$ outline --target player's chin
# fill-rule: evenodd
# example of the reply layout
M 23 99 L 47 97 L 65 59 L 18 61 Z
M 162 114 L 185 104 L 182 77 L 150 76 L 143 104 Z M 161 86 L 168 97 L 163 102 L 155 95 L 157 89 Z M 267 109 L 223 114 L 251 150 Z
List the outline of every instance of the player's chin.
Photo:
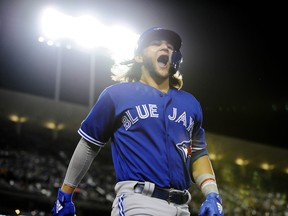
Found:
M 160 70 L 158 74 L 160 74 L 158 75 L 165 79 L 169 77 L 169 70 Z
M 161 66 L 157 66 L 157 70 L 158 74 L 165 77 L 165 76 L 169 75 L 169 68 L 171 68 L 167 65 L 168 66 L 163 67 L 165 66 L 159 67 Z

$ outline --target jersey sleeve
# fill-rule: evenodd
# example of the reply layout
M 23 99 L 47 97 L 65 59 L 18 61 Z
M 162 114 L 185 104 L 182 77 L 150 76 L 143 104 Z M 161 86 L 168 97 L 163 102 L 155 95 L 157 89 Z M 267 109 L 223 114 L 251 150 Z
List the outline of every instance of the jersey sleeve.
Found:
M 205 131 L 202 126 L 203 118 L 202 109 L 200 103 L 198 102 L 198 113 L 194 126 L 192 134 L 192 159 L 191 157 L 192 162 L 193 162 L 198 159 L 198 158 L 208 154 L 207 148 L 207 145 L 205 137 Z
M 111 136 L 113 128 L 115 111 L 115 107 L 112 99 L 107 89 L 105 89 L 100 95 L 96 103 L 91 110 L 83 122 L 82 122 L 78 132 L 84 139 L 96 145 L 100 146 L 104 146 Z

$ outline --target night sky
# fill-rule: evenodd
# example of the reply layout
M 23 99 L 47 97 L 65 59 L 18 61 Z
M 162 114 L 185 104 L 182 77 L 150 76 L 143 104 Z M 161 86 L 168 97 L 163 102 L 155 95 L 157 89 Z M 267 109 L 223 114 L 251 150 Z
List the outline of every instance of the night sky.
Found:
M 57 52 L 55 47 L 50 47 L 37 41 L 39 34 L 38 20 L 41 11 L 47 6 L 54 6 L 65 13 L 75 16 L 85 12 L 96 14 L 105 24 L 124 23 L 138 34 L 153 26 L 160 26 L 173 29 L 181 35 L 183 42 L 182 53 L 184 58 L 180 70 L 184 78 L 184 89 L 193 94 L 200 102 L 203 108 L 204 120 L 203 126 L 207 131 L 250 140 L 280 147 L 288 148 L 288 143 L 286 138 L 288 114 L 287 80 L 287 67 L 284 63 L 286 59 L 287 36 L 286 32 L 287 24 L 284 3 L 275 2 L 229 1 L 154 1 L 150 0 L 98 1 L 52 1 L 9 0 L 0 2 L 0 88 L 13 90 L 50 98 L 54 97 Z M 89 91 L 90 56 L 86 51 L 73 50 L 63 50 L 63 67 L 61 81 L 60 100 L 79 104 L 88 105 Z M 95 98 L 107 86 L 114 83 L 110 80 L 110 67 L 113 63 L 106 51 L 99 49 L 95 51 L 96 59 Z

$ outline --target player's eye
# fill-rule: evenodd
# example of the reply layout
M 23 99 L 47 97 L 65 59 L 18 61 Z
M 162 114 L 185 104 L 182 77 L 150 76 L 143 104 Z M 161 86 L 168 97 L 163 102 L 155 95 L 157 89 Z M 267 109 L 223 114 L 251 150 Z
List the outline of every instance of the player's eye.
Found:
M 168 43 L 167 45 L 168 49 L 173 50 L 174 50 L 174 48 L 172 44 Z
M 169 50 L 174 50 L 174 48 L 172 44 L 166 41 L 159 40 L 155 40 L 151 42 L 150 45 L 153 46 L 161 46 L 164 42 Z
M 159 40 L 155 40 L 151 42 L 150 45 L 153 46 L 160 46 L 162 42 Z

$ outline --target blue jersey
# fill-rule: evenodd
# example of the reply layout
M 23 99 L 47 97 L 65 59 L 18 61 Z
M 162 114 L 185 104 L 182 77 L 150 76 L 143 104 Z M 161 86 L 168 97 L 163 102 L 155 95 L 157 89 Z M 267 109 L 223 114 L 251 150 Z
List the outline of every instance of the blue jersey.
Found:
M 97 145 L 104 146 L 111 138 L 111 145 L 113 161 L 116 175 L 116 181 L 134 180 L 137 181 L 150 181 L 163 188 L 188 189 L 191 185 L 191 161 L 203 155 L 207 154 L 206 143 L 202 126 L 202 111 L 199 102 L 189 93 L 181 90 L 171 89 L 165 94 L 158 90 L 148 85 L 139 82 L 118 83 L 107 88 L 102 92 L 97 101 L 78 131 L 81 136 L 88 141 Z

